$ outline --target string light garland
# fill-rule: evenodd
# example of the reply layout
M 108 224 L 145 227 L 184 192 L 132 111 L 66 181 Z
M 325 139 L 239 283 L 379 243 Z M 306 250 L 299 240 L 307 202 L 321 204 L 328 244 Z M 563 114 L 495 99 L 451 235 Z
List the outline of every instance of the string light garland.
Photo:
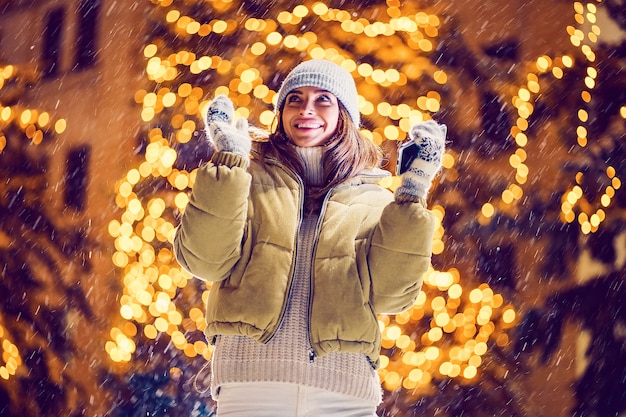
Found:
M 505 208 L 520 200 L 524 194 L 523 187 L 530 174 L 529 169 L 525 162 L 528 156 L 525 148 L 529 139 L 526 133 L 529 125 L 528 119 L 532 116 L 534 109 L 532 102 L 539 100 L 540 86 L 540 77 L 548 73 L 556 79 L 562 79 L 566 71 L 574 67 L 575 61 L 573 57 L 566 55 L 553 58 L 545 55 L 538 58 L 535 63 L 535 72 L 530 72 L 527 76 L 527 84 L 518 89 L 517 95 L 513 97 L 512 102 L 518 113 L 516 125 L 511 128 L 510 133 L 518 147 L 509 159 L 510 166 L 516 170 L 515 177 L 516 183 L 511 183 L 502 193 L 500 198 L 484 203 L 481 208 L 479 219 L 483 224 L 488 223 L 495 214 L 499 206 Z M 596 43 L 601 32 L 596 23 L 597 6 L 592 2 L 587 3 L 573 2 L 574 20 L 580 26 L 589 21 L 591 25 L 586 37 L 590 43 L 585 43 L 585 32 L 574 26 L 567 26 L 566 30 L 573 45 L 579 48 L 588 63 L 584 80 L 584 88 L 581 92 L 581 107 L 577 112 L 579 124 L 576 129 L 577 143 L 581 149 L 587 147 L 589 141 L 587 125 L 590 111 L 586 108 L 592 100 L 592 92 L 596 84 L 598 71 L 595 65 L 596 56 L 591 45 Z M 607 165 L 605 173 L 609 183 L 594 212 L 581 186 L 583 175 L 582 171 L 576 174 L 575 184 L 563 194 L 561 200 L 561 220 L 570 224 L 577 220 L 584 234 L 595 233 L 606 218 L 605 208 L 609 207 L 616 193 L 621 187 L 621 179 L 617 177 L 615 167 Z M 626 112 L 623 105 L 619 115 L 626 120 Z
M 575 20 L 577 24 L 581 26 L 586 22 L 590 24 L 591 29 L 586 35 L 588 43 L 585 43 L 585 33 L 581 29 L 577 29 L 572 26 L 567 26 L 567 32 L 570 36 L 570 42 L 581 50 L 588 63 L 584 80 L 585 89 L 581 90 L 581 99 L 583 103 L 577 114 L 579 124 L 576 130 L 577 134 L 577 144 L 584 149 L 588 144 L 588 130 L 586 126 L 589 118 L 589 111 L 585 108 L 592 100 L 592 92 L 596 84 L 599 69 L 595 66 L 596 56 L 591 45 L 596 44 L 601 31 L 597 24 L 597 8 L 596 3 L 601 3 L 602 0 L 587 3 L 574 2 Z M 621 187 L 621 180 L 616 175 L 616 169 L 612 166 L 607 166 L 605 173 L 609 183 L 601 197 L 597 208 L 593 211 L 592 205 L 584 195 L 584 191 L 580 186 L 583 176 L 582 171 L 576 174 L 576 184 L 562 196 L 562 217 L 566 222 L 571 223 L 577 220 L 583 233 L 587 234 L 598 231 L 600 225 L 606 218 L 605 208 L 609 207 L 615 194 Z M 626 115 L 623 110 L 620 115 L 626 120 Z M 575 207 L 580 208 L 577 217 Z M 586 211 L 583 206 L 589 207 Z

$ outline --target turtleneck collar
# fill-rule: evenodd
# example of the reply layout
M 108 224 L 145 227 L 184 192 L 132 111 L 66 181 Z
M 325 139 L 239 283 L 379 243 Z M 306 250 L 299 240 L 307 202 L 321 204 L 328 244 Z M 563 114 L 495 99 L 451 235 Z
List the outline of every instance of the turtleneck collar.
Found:
M 322 162 L 324 148 L 320 146 L 318 147 L 300 147 L 294 145 L 294 148 L 299 156 L 300 156 L 303 163 L 304 172 L 302 173 L 304 182 L 314 186 L 322 185 L 324 177 Z

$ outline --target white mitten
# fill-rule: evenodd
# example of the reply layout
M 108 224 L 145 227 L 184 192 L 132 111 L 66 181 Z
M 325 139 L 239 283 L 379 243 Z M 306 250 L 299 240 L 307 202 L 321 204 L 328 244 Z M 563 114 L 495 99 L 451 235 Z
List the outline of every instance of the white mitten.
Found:
M 425 199 L 430 188 L 433 179 L 441 167 L 443 154 L 445 150 L 445 143 L 447 131 L 446 125 L 438 123 L 432 120 L 415 124 L 411 128 L 409 134 L 410 139 L 418 146 L 418 150 L 408 169 L 401 176 L 401 185 L 396 191 L 396 201 L 401 202 L 417 201 L 420 198 Z
M 224 95 L 219 95 L 209 104 L 205 117 L 205 130 L 209 139 L 214 143 L 216 150 L 221 151 L 236 153 L 248 159 L 251 148 L 251 139 L 248 130 L 248 124 L 247 120 L 242 118 L 234 122 L 234 108 L 231 100 Z

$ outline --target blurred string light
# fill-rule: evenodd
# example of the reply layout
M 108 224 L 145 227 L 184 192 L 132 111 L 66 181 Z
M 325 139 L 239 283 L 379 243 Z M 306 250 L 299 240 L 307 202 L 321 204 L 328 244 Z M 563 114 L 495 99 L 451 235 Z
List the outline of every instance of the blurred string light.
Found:
M 386 102 L 388 89 L 399 89 L 428 75 L 438 85 L 446 85 L 447 73 L 435 67 L 424 55 L 433 50 L 439 31 L 440 17 L 420 11 L 409 14 L 401 13 L 399 0 L 388 0 L 380 19 L 373 21 L 319 2 L 294 5 L 291 10 L 277 10 L 274 18 L 218 19 L 219 14 L 235 15 L 238 5 L 227 1 L 213 0 L 205 2 L 215 11 L 213 20 L 206 23 L 184 14 L 173 0 L 152 0 L 169 29 L 179 37 L 227 36 L 237 33 L 242 40 L 236 45 L 247 45 L 243 51 L 228 51 L 232 57 L 205 55 L 183 49 L 168 53 L 170 46 L 157 39 L 145 45 L 146 77 L 155 84 L 155 89 L 136 91 L 135 100 L 142 107 L 141 119 L 149 124 L 169 123 L 167 138 L 161 128 L 150 130 L 143 161 L 117 183 L 115 204 L 123 210 L 121 218 L 110 222 L 109 233 L 115 240 L 114 264 L 123 270 L 123 294 L 120 299 L 120 313 L 126 324 L 113 328 L 106 350 L 114 362 L 130 361 L 136 348 L 135 341 L 140 332 L 151 340 L 162 334 L 170 337 L 173 345 L 190 357 L 200 355 L 209 360 L 212 349 L 203 342 L 192 342 L 191 333 L 204 330 L 204 306 L 200 304 L 182 312 L 175 299 L 192 278 L 176 263 L 171 250 L 174 229 L 173 218 L 185 209 L 197 170 L 187 171 L 173 168 L 178 157 L 174 145 L 189 142 L 201 128 L 198 124 L 211 96 L 224 93 L 234 101 L 237 116 L 249 118 L 253 124 L 270 129 L 274 118 L 272 107 L 276 93 L 266 82 L 279 69 L 273 57 L 272 66 L 263 66 L 264 56 L 294 56 L 298 62 L 302 57 L 332 60 L 352 73 L 359 87 L 359 109 L 373 127 L 361 133 L 379 145 L 385 140 L 403 140 L 412 124 L 427 119 L 442 106 L 438 91 L 428 91 L 406 103 Z M 462 288 L 459 270 L 436 271 L 431 268 L 425 278 L 424 287 L 415 306 L 401 315 L 380 317 L 384 347 L 395 353 L 382 356 L 380 374 L 387 390 L 402 388 L 412 391 L 429 389 L 433 377 L 452 377 L 470 381 L 475 378 L 490 340 L 503 347 L 510 341 L 505 331 L 516 323 L 516 311 L 486 284 L 470 290 Z M 371 47 L 372 39 L 384 37 L 387 45 L 394 41 L 393 35 L 403 35 L 403 41 L 394 46 L 386 68 L 355 60 L 333 42 L 333 38 L 353 39 L 354 54 Z M 434 240 L 434 254 L 444 252 L 444 207 L 434 205 L 433 210 L 439 221 Z M 153 183 L 156 178 L 167 181 L 170 191 L 160 196 L 142 196 L 140 189 L 143 182 Z M 204 73 L 226 80 L 224 86 L 214 82 L 206 90 L 185 80 Z M 399 177 L 394 177 L 381 184 L 393 190 L 399 186 Z M 455 166 L 454 156 L 446 153 L 443 163 L 448 170 Z M 424 316 L 433 316 L 428 329 L 420 328 Z M 307 18 L 314 23 L 303 32 L 300 25 Z M 254 99 L 268 105 L 265 110 L 251 105 Z M 320 38 L 311 26 L 325 32 Z M 203 304 L 208 299 L 206 290 L 202 295 Z
M 16 105 L 6 106 L 0 101 L 0 156 L 4 152 L 8 144 L 7 138 L 15 135 L 14 129 L 24 134 L 25 138 L 35 145 L 39 145 L 44 140 L 44 136 L 51 133 L 60 134 L 66 130 L 66 119 L 56 119 L 47 112 Z M 1 355 L 0 366 L 0 378 L 6 380 L 15 375 L 18 368 L 23 363 L 17 346 L 10 341 L 7 330 L 0 324 L 0 351 Z M 21 71 L 18 66 L 8 65 L 0 68 L 0 90 L 9 90 L 13 88 L 19 89 L 21 84 L 36 81 L 37 75 L 31 71 Z M 21 140 L 21 138 L 12 138 L 12 140 Z
M 0 351 L 1 355 L 0 368 L 0 379 L 8 380 L 11 376 L 15 375 L 18 368 L 22 363 L 22 360 L 17 347 L 9 340 L 6 329 L 0 324 Z
M 121 327 L 111 329 L 111 339 L 104 348 L 115 362 L 129 362 L 136 348 L 134 340 L 139 330 L 133 322 L 140 324 L 145 337 L 155 340 L 160 333 L 168 334 L 174 346 L 190 357 L 201 355 L 210 358 L 207 344 L 202 341 L 191 342 L 185 337 L 186 333 L 204 329 L 204 318 L 199 308 L 192 308 L 184 314 L 176 305 L 174 300 L 180 291 L 185 288 L 192 277 L 180 268 L 174 259 L 171 247 L 175 225 L 167 219 L 168 208 L 173 206 L 181 212 L 188 202 L 188 195 L 184 190 L 192 186 L 195 173 L 188 173 L 171 168 L 177 157 L 175 150 L 171 148 L 159 129 L 153 129 L 149 134 L 150 143 L 147 145 L 143 163 L 128 172 L 125 178 L 117 183 L 116 205 L 125 209 L 120 219 L 109 222 L 108 232 L 115 240 L 114 264 L 124 270 L 124 291 L 120 301 L 120 314 L 127 322 Z M 173 188 L 180 191 L 171 196 L 150 198 L 146 203 L 134 192 L 134 187 L 144 179 L 165 178 Z M 206 302 L 206 292 L 202 298 Z
M 539 100 L 540 86 L 540 77 L 545 74 L 550 74 L 556 79 L 562 79 L 566 70 L 574 67 L 574 58 L 568 55 L 553 58 L 543 55 L 535 61 L 535 71 L 528 74 L 526 85 L 522 86 L 512 100 L 518 114 L 515 126 L 511 127 L 510 132 L 518 147 L 509 159 L 510 166 L 516 170 L 515 178 L 516 182 L 509 185 L 502 193 L 500 198 L 483 204 L 479 218 L 483 223 L 487 223 L 494 216 L 497 207 L 511 205 L 523 197 L 523 186 L 531 173 L 525 162 L 527 158 L 525 147 L 529 140 L 526 134 L 529 124 L 528 119 L 532 116 L 534 107 L 532 102 Z M 586 34 L 580 29 L 571 25 L 566 28 L 571 44 L 579 48 L 587 62 L 586 73 L 581 91 L 581 105 L 577 112 L 579 124 L 576 129 L 577 143 L 581 148 L 585 148 L 589 141 L 587 125 L 589 118 L 588 106 L 592 99 L 592 94 L 598 74 L 593 46 L 597 41 L 601 31 L 596 22 L 597 5 L 593 2 L 583 3 L 574 1 L 573 5 L 575 22 L 580 27 L 587 21 L 590 25 L 590 31 Z M 609 183 L 595 210 L 585 196 L 582 186 L 583 172 L 577 172 L 574 185 L 561 197 L 561 218 L 564 222 L 571 223 L 577 220 L 583 233 L 588 234 L 597 231 L 606 217 L 605 208 L 609 207 L 617 190 L 621 188 L 621 180 L 616 175 L 615 167 L 607 166 L 605 173 Z M 621 106 L 620 116 L 626 120 L 626 106 Z
M 598 69 L 595 63 L 596 59 L 593 47 L 597 42 L 601 32 L 597 22 L 597 4 L 603 0 L 597 0 L 596 3 L 590 2 L 586 3 L 574 2 L 575 20 L 580 27 L 587 21 L 590 26 L 590 30 L 586 35 L 587 43 L 583 31 L 572 26 L 567 26 L 567 32 L 570 36 L 571 43 L 580 49 L 588 63 L 584 80 L 584 87 L 581 91 L 581 99 L 583 103 L 577 113 L 579 124 L 576 130 L 578 146 L 585 148 L 589 140 L 586 126 L 589 116 L 586 106 L 590 103 L 598 74 Z M 604 208 L 609 207 L 616 191 L 621 187 L 621 180 L 616 175 L 616 169 L 612 166 L 607 166 L 605 173 L 609 183 L 600 199 L 599 207 L 593 212 L 592 205 L 585 196 L 582 187 L 583 172 L 578 172 L 575 179 L 577 184 L 562 196 L 562 217 L 566 222 L 571 223 L 577 220 L 583 233 L 586 234 L 597 231 L 601 223 L 607 217 Z M 626 120 L 626 115 L 623 110 L 620 115 Z M 579 209 L 579 213 L 576 217 L 576 205 Z
M 495 293 L 486 283 L 468 291 L 461 286 L 459 271 L 453 268 L 446 272 L 436 271 L 431 268 L 424 278 L 425 291 L 420 292 L 417 302 L 407 311 L 395 316 L 380 316 L 379 321 L 383 337 L 382 346 L 392 352 L 392 356 L 382 355 L 379 374 L 386 390 L 392 391 L 401 387 L 412 392 L 426 391 L 430 388 L 433 376 L 442 377 L 459 378 L 468 382 L 474 380 L 483 361 L 482 357 L 487 353 L 489 339 L 495 339 L 495 343 L 502 348 L 510 342 L 505 330 L 511 328 L 516 322 L 516 314 L 512 305 L 505 305 L 502 295 Z M 425 316 L 430 317 L 430 329 L 422 333 L 416 330 Z M 435 295 L 435 290 L 440 291 L 442 295 Z
M 66 123 L 65 119 L 59 119 L 53 120 L 53 117 L 47 112 L 16 105 L 5 106 L 0 101 L 0 155 L 7 146 L 6 130 L 11 126 L 17 127 L 33 144 L 38 145 L 44 140 L 44 133 L 52 129 L 56 134 L 60 134 L 64 132 L 66 128 Z M 21 72 L 17 66 L 11 65 L 0 67 L 0 90 L 12 88 L 16 84 L 26 82 L 37 77 L 28 71 Z

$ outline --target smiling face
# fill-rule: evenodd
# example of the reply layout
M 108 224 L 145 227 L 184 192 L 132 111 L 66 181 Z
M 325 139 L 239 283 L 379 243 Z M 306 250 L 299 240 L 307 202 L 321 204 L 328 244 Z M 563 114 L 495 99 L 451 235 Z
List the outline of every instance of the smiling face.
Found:
M 339 118 L 339 103 L 335 95 L 325 90 L 314 87 L 301 87 L 293 90 L 286 96 L 285 103 L 280 115 L 283 128 L 288 138 L 297 146 L 306 147 L 320 146 L 330 139 L 337 129 Z

